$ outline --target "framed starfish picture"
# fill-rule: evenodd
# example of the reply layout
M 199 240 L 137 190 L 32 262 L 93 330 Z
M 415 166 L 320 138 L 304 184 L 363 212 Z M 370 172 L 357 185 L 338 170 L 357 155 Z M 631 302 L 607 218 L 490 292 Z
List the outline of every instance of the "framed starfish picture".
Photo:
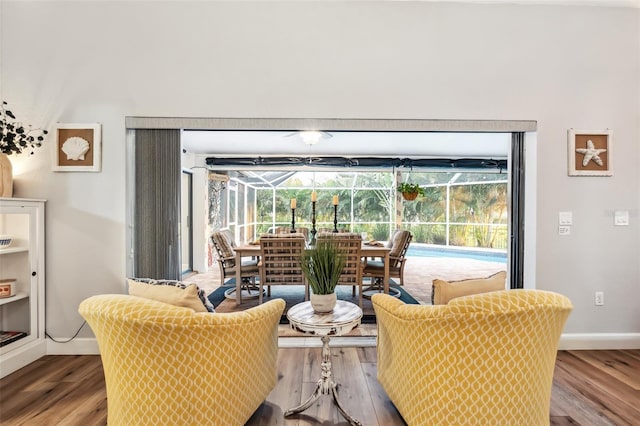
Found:
M 613 176 L 612 163 L 612 134 L 610 130 L 586 131 L 582 130 L 568 129 L 568 176 Z

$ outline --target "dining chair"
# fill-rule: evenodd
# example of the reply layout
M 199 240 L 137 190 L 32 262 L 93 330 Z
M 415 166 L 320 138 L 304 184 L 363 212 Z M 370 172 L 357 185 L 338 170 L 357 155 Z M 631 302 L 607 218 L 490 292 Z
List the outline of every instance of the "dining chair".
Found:
M 356 286 L 359 290 L 359 305 L 362 309 L 362 272 L 361 251 L 362 239 L 360 234 L 347 232 L 343 233 L 322 232 L 317 235 L 317 242 L 325 240 L 333 241 L 336 245 L 338 249 L 345 257 L 345 265 L 338 281 L 338 285 L 348 285 L 352 286 L 353 297 L 356 295 Z
M 303 285 L 305 293 L 305 301 L 309 299 L 308 287 L 301 266 L 301 257 L 306 245 L 306 241 L 303 233 L 292 233 L 284 234 L 263 234 L 260 238 L 261 257 L 260 268 L 259 297 L 259 304 L 262 303 L 264 286 L 267 286 L 267 295 L 271 296 L 271 285 Z
M 389 278 L 398 278 L 400 286 L 404 284 L 404 269 L 406 261 L 406 252 L 412 240 L 412 235 L 410 231 L 406 230 L 396 230 L 386 246 L 390 248 L 389 257 Z M 362 272 L 362 278 L 369 278 L 371 282 L 370 286 L 362 291 L 364 297 L 370 297 L 372 294 L 383 291 L 384 267 L 384 260 L 365 260 L 364 268 Z M 391 287 L 388 292 L 396 297 L 400 297 L 400 290 Z
M 236 245 L 231 231 L 227 229 L 223 229 L 212 233 L 211 240 L 217 253 L 217 259 L 221 274 L 221 285 L 224 285 L 227 278 L 236 278 L 236 254 L 235 249 Z M 255 283 L 255 279 L 260 275 L 258 263 L 259 259 L 252 258 L 241 261 L 240 269 L 242 284 L 242 296 L 247 298 L 256 297 L 258 292 L 258 288 Z M 225 292 L 225 297 L 231 298 L 235 297 L 235 287 Z

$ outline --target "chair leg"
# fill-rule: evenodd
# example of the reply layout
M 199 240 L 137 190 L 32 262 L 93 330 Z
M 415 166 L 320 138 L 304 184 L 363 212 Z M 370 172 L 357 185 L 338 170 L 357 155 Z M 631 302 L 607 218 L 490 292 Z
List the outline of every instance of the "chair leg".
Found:
M 370 298 L 372 294 L 378 293 L 382 293 L 384 290 L 384 285 L 383 278 L 377 277 L 371 277 L 371 282 L 368 287 L 363 289 L 363 293 L 364 297 Z M 395 297 L 400 297 L 401 294 L 400 290 L 390 287 L 389 288 L 389 294 Z

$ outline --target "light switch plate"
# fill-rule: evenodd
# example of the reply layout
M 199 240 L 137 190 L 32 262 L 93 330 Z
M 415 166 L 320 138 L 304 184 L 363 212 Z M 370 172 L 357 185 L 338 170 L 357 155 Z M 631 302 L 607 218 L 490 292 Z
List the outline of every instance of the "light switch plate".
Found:
M 614 225 L 619 226 L 628 226 L 629 224 L 629 211 L 624 210 L 622 211 L 616 210 L 614 213 Z
M 560 226 L 565 225 L 572 225 L 572 212 L 568 211 L 563 211 L 565 212 L 559 212 L 558 220 L 560 221 L 558 223 Z

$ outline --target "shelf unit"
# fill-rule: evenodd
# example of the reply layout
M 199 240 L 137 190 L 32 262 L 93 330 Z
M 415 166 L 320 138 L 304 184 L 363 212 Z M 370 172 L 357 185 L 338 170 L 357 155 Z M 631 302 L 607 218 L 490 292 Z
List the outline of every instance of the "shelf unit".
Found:
M 44 234 L 45 200 L 39 200 L 8 198 L 0 198 L 0 234 L 13 236 L 13 241 L 9 247 L 0 249 L 0 279 L 16 279 L 16 287 L 15 296 L 0 298 L 0 331 L 24 333 L 18 338 L 10 341 L 0 348 L 0 379 L 45 355 L 46 351 L 44 317 L 45 256 L 44 249 Z

